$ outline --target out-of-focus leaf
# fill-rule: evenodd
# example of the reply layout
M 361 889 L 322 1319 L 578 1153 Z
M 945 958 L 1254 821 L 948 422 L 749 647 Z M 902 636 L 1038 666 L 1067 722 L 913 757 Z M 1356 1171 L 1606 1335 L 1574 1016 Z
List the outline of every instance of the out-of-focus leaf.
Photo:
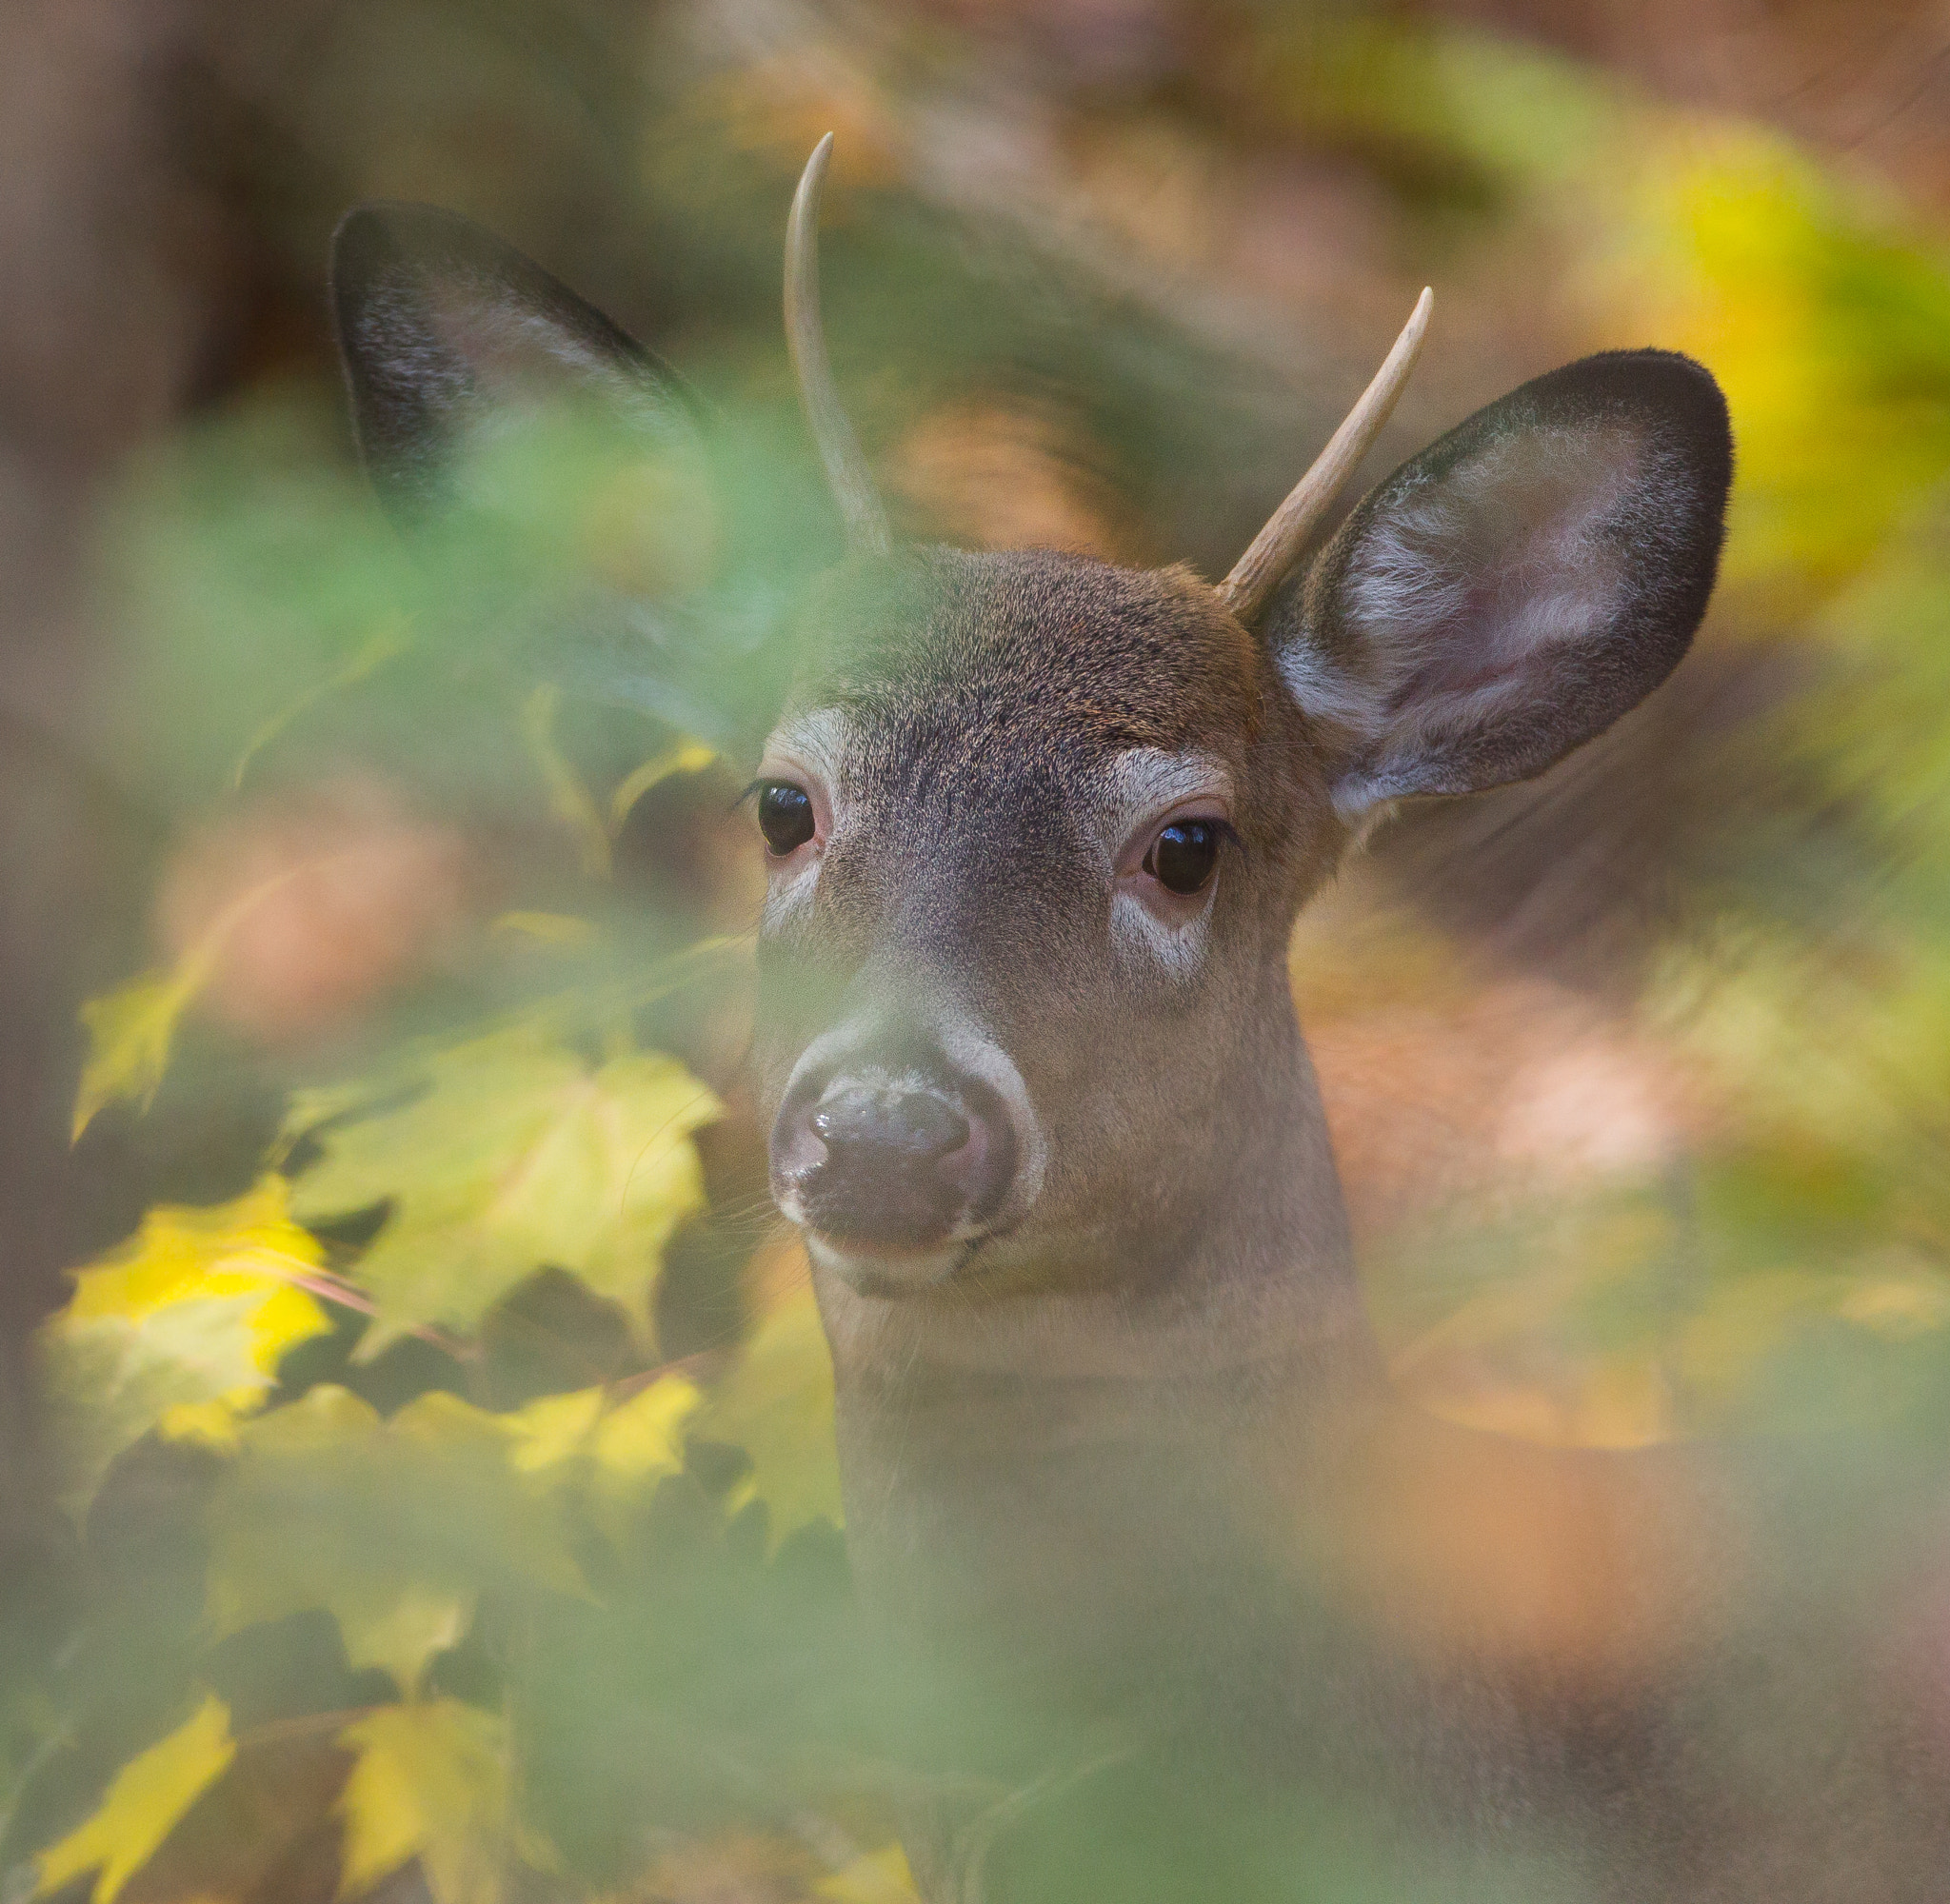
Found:
M 321 1606 L 334 1614 L 352 1665 L 383 1667 L 407 1691 L 416 1684 L 428 1656 L 461 1637 L 481 1592 L 583 1594 L 583 1580 L 569 1551 L 567 1527 L 556 1504 L 514 1471 L 506 1421 L 442 1392 L 423 1396 L 388 1421 L 345 1389 L 322 1385 L 292 1405 L 243 1424 L 239 1455 L 227 1470 L 210 1507 L 209 1616 L 219 1635 Z
M 570 1464 L 586 1463 L 603 1483 L 633 1487 L 649 1478 L 683 1467 L 683 1427 L 702 1400 L 696 1388 L 685 1377 L 664 1376 L 612 1407 L 608 1390 L 599 1387 L 541 1398 L 502 1419 L 514 1445 L 512 1462 L 518 1472 L 546 1477 Z
M 811 1289 L 803 1284 L 763 1318 L 735 1367 L 695 1419 L 694 1432 L 707 1438 L 734 1444 L 747 1453 L 753 1464 L 733 1503 L 758 1498 L 767 1507 L 770 1537 L 774 1545 L 801 1526 L 822 1517 L 840 1523 L 842 1515 L 833 1424 L 833 1382 L 830 1359 Z
M 489 929 L 496 934 L 517 934 L 548 944 L 575 950 L 587 945 L 599 936 L 599 929 L 593 922 L 580 916 L 530 911 L 511 911 L 495 918 Z
M 357 1758 L 337 1807 L 345 1827 L 339 1896 L 355 1896 L 416 1857 L 436 1904 L 492 1904 L 503 1896 L 515 1853 L 532 1863 L 547 1863 L 547 1850 L 518 1829 L 511 1815 L 507 1728 L 501 1717 L 447 1696 L 378 1708 L 344 1730 L 339 1742 Z
M 609 1390 L 595 1388 L 539 1398 L 502 1419 L 512 1442 L 512 1464 L 538 1486 L 574 1486 L 595 1524 L 613 1540 L 621 1540 L 634 1513 L 661 1478 L 683 1468 L 685 1428 L 703 1399 L 694 1385 L 681 1376 L 666 1376 L 614 1405 Z
M 84 1512 L 111 1459 L 151 1429 L 224 1439 L 233 1418 L 256 1407 L 273 1382 L 286 1350 L 331 1326 L 315 1298 L 301 1284 L 320 1264 L 319 1245 L 289 1217 L 284 1180 L 269 1176 L 239 1200 L 206 1210 L 164 1205 L 149 1213 L 135 1236 L 99 1262 L 76 1272 L 74 1297 L 42 1330 L 41 1342 L 62 1465 L 61 1496 L 70 1512 Z
M 918 1904 L 919 1896 L 903 1848 L 895 1842 L 875 1853 L 863 1854 L 814 1886 L 815 1895 L 833 1904 Z
M 607 819 L 608 832 L 612 838 L 620 832 L 631 810 L 647 792 L 675 775 L 701 771 L 718 758 L 715 750 L 702 742 L 686 740 L 640 764 L 617 785 L 610 799 Z
M 523 738 L 547 787 L 550 810 L 576 842 L 583 871 L 591 878 L 608 878 L 611 868 L 610 835 L 591 795 L 557 743 L 554 726 L 562 694 L 551 683 L 536 687 L 523 705 L 522 724 Z
M 532 1028 L 519 1028 L 439 1053 L 426 1065 L 426 1092 L 408 1103 L 318 1132 L 322 1160 L 296 1181 L 293 1205 L 301 1216 L 327 1219 L 390 1200 L 392 1212 L 360 1264 L 359 1279 L 376 1305 L 375 1322 L 359 1348 L 366 1359 L 415 1325 L 432 1324 L 470 1336 L 487 1310 L 540 1265 L 556 1264 L 623 1303 L 642 1326 L 643 1301 L 671 1234 L 703 1201 L 702 1174 L 688 1132 L 720 1115 L 716 1098 L 672 1059 L 648 1053 L 618 1057 L 593 1070 L 576 1052 Z M 311 1110 L 329 1117 L 358 1101 L 350 1093 L 310 1099 Z
M 224 1773 L 235 1755 L 227 1705 L 210 1695 L 187 1722 L 129 1761 L 117 1774 L 94 1815 L 38 1857 L 36 1895 L 48 1895 L 92 1868 L 100 1867 L 90 1894 L 91 1904 L 110 1904 L 129 1879 L 147 1862 L 203 1793 Z
M 166 1073 L 177 1025 L 184 1010 L 209 975 L 207 962 L 169 972 L 153 971 L 140 976 L 81 1006 L 81 1019 L 90 1040 L 71 1120 L 71 1139 L 78 1140 L 96 1115 L 113 1101 L 132 1101 L 146 1113 Z
M 264 722 L 249 740 L 231 773 L 231 789 L 240 788 L 252 760 L 309 709 L 331 695 L 358 684 L 405 649 L 409 637 L 409 626 L 404 616 L 388 615 L 359 648 L 350 661 Z

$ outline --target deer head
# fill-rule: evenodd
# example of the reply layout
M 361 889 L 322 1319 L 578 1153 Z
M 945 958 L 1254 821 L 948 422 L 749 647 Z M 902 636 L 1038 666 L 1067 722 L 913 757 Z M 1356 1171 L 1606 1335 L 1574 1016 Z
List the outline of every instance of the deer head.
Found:
M 790 215 L 786 327 L 812 427 L 852 548 L 796 608 L 802 669 L 758 764 L 753 795 L 770 883 L 759 928 L 761 1004 L 756 1052 L 778 1204 L 802 1230 L 833 1300 L 959 1305 L 1031 1292 L 1167 1288 L 1224 1234 L 1232 1249 L 1343 1253 L 1338 1192 L 1287 988 L 1286 947 L 1294 916 L 1376 814 L 1403 797 L 1462 794 L 1539 774 L 1651 693 L 1683 656 L 1713 587 L 1732 459 L 1725 407 L 1708 372 L 1655 349 L 1595 356 L 1540 377 L 1474 415 L 1376 486 L 1295 576 L 1338 491 L 1386 417 L 1423 341 L 1428 293 L 1347 422 L 1227 578 L 1214 587 L 1184 567 L 1138 572 L 1070 555 L 898 546 L 827 371 L 818 312 L 814 229 L 829 139 L 813 154 Z M 338 236 L 335 297 L 363 447 L 383 493 L 411 510 L 436 493 L 448 446 L 537 391 L 569 387 L 657 442 L 694 431 L 694 414 L 666 369 L 566 288 L 464 221 L 412 208 L 355 211 Z

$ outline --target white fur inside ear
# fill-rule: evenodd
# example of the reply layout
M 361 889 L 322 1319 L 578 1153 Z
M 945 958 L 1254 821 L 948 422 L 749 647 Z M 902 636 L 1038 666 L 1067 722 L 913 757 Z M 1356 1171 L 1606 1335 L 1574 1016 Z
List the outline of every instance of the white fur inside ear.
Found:
M 1651 451 L 1640 432 L 1622 426 L 1524 430 L 1494 442 L 1439 478 L 1419 471 L 1365 525 L 1343 572 L 1332 650 L 1306 625 L 1277 659 L 1281 674 L 1302 708 L 1340 732 L 1340 745 L 1352 764 L 1333 789 L 1337 812 L 1352 824 L 1380 802 L 1417 791 L 1416 765 L 1444 744 L 1525 712 L 1553 652 L 1599 645 L 1621 613 L 1631 581 L 1618 526 L 1622 512 L 1646 481 Z

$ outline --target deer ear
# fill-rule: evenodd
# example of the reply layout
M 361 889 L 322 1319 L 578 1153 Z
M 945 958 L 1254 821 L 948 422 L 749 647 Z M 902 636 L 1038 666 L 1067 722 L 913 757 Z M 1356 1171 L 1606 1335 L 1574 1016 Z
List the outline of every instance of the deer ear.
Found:
M 396 519 L 418 522 L 444 503 L 454 457 L 477 432 L 492 428 L 510 412 L 570 400 L 595 405 L 653 451 L 690 447 L 697 439 L 698 407 L 673 371 L 550 274 L 483 228 L 451 212 L 411 204 L 375 204 L 356 208 L 342 221 L 332 244 L 331 294 L 361 454 L 380 498 Z
M 1537 774 L 1606 727 L 1662 683 L 1685 653 L 1714 585 L 1733 463 L 1727 408 L 1710 373 L 1686 358 L 1655 350 L 1597 355 L 1546 374 L 1484 408 L 1379 485 L 1352 512 L 1267 631 L 1282 675 L 1335 750 L 1335 805 L 1350 819 L 1393 797 L 1471 792 Z

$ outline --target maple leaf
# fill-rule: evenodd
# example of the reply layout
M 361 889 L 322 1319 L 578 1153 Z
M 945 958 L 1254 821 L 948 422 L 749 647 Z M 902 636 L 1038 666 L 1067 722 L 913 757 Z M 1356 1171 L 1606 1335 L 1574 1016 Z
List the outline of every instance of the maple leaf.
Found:
M 511 1443 L 514 1469 L 544 1485 L 578 1485 L 592 1520 L 613 1539 L 620 1541 L 633 1511 L 659 1479 L 681 1470 L 684 1460 L 683 1430 L 703 1400 L 695 1386 L 680 1375 L 667 1375 L 618 1403 L 607 1390 L 598 1387 L 540 1398 L 500 1420 Z
M 77 1141 L 96 1115 L 112 1102 L 128 1099 L 147 1113 L 166 1073 L 177 1025 L 185 1009 L 209 976 L 209 962 L 199 961 L 173 971 L 148 972 L 82 1005 L 80 1015 L 90 1044 L 84 1063 L 71 1121 L 71 1140 Z
M 221 1478 L 210 1506 L 209 1616 L 217 1635 L 321 1607 L 335 1616 L 351 1665 L 383 1667 L 406 1692 L 415 1687 L 430 1656 L 459 1640 L 484 1590 L 582 1596 L 586 1587 L 569 1551 L 567 1521 L 557 1501 L 515 1471 L 507 1421 L 442 1392 L 422 1396 L 386 1422 L 368 1403 L 342 1388 L 321 1384 L 293 1404 L 242 1424 L 239 1452 Z
M 810 1285 L 801 1283 L 762 1319 L 736 1365 L 695 1419 L 697 1435 L 741 1446 L 751 1459 L 752 1469 L 731 1499 L 734 1508 L 754 1497 L 766 1502 L 771 1544 L 822 1517 L 839 1525 L 842 1516 L 833 1420 L 833 1383 L 830 1358 Z
M 898 1842 L 872 1854 L 863 1854 L 813 1887 L 814 1895 L 832 1904 L 919 1904 L 919 1896 L 904 1850 Z
M 73 1273 L 75 1294 L 40 1332 L 40 1347 L 61 1461 L 60 1495 L 70 1513 L 83 1514 L 114 1457 L 150 1430 L 228 1439 L 236 1417 L 256 1409 L 275 1381 L 279 1362 L 289 1346 L 330 1328 L 326 1313 L 302 1282 L 320 1268 L 317 1240 L 289 1219 L 284 1180 L 269 1176 L 238 1200 L 209 1208 L 160 1206 L 148 1213 L 135 1236 L 93 1264 Z
M 608 806 L 607 830 L 612 839 L 622 830 L 636 803 L 651 789 L 676 775 L 701 772 L 718 758 L 715 750 L 702 742 L 686 739 L 642 764 L 614 787 Z
M 357 1757 L 337 1807 L 345 1827 L 339 1896 L 356 1895 L 416 1857 L 436 1904 L 491 1904 L 503 1896 L 511 1850 L 535 1866 L 553 1862 L 546 1846 L 517 1826 L 511 1815 L 507 1728 L 502 1717 L 446 1696 L 379 1708 L 343 1730 L 338 1742 Z
M 487 1310 L 544 1263 L 559 1265 L 616 1300 L 644 1327 L 644 1298 L 659 1271 L 667 1240 L 703 1203 L 702 1173 L 688 1133 L 721 1114 L 717 1100 L 674 1060 L 654 1053 L 620 1056 L 593 1068 L 576 1052 L 534 1026 L 522 1026 L 452 1047 L 426 1061 L 423 1094 L 402 1105 L 314 1128 L 322 1160 L 296 1180 L 293 1207 L 304 1217 L 323 1220 L 389 1201 L 391 1213 L 361 1262 L 359 1276 L 377 1311 L 358 1354 L 367 1359 L 413 1326 L 430 1325 L 471 1336 Z M 370 1100 L 346 1090 L 314 1094 L 294 1105 L 286 1137 L 303 1134 L 303 1121 L 354 1113 Z
M 49 1895 L 90 1869 L 98 1869 L 90 1904 L 110 1904 L 129 1879 L 143 1867 L 202 1794 L 226 1771 L 235 1755 L 227 1705 L 210 1695 L 187 1722 L 120 1768 L 96 1812 L 73 1832 L 39 1855 L 35 1896 Z

